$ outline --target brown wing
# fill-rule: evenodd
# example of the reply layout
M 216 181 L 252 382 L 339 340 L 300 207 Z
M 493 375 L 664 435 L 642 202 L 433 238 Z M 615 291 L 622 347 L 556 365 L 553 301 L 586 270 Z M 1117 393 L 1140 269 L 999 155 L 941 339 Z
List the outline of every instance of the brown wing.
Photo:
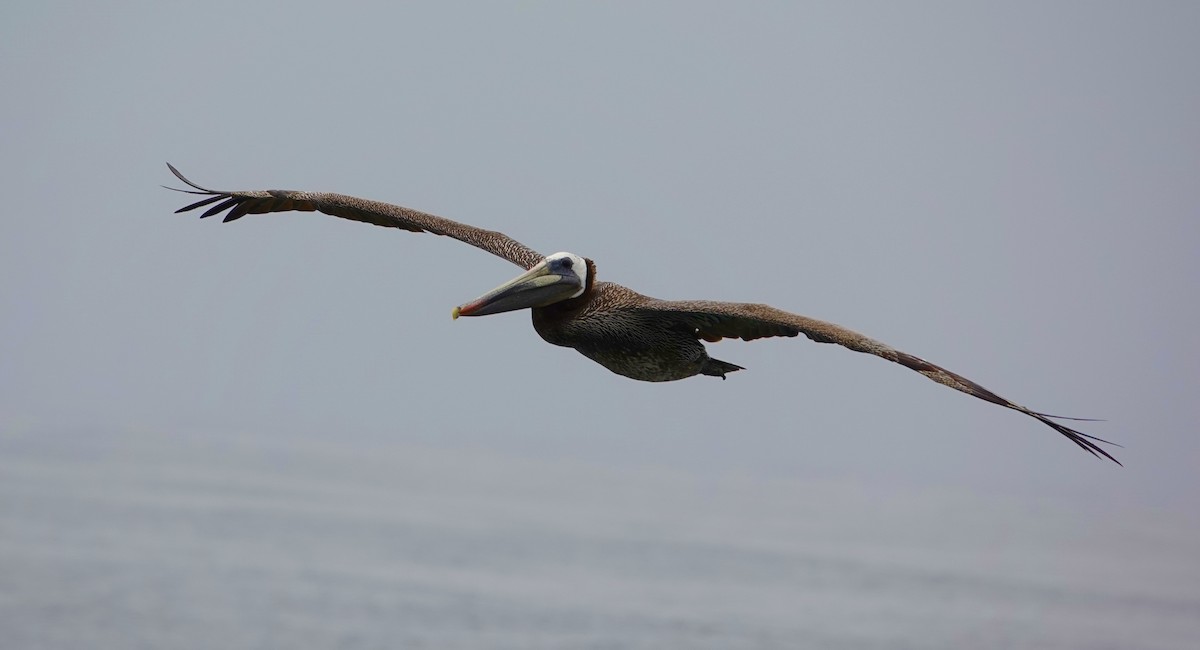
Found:
M 885 344 L 838 325 L 794 314 L 761 304 L 734 303 L 710 301 L 655 301 L 640 308 L 655 313 L 657 317 L 677 319 L 681 325 L 694 329 L 696 335 L 703 340 L 714 341 L 724 338 L 739 338 L 746 341 L 767 337 L 804 335 L 816 342 L 837 344 L 856 351 L 875 355 L 914 370 L 934 381 L 978 398 L 1025 414 L 1042 422 L 1094 455 L 1105 457 L 1120 465 L 1118 461 L 1092 441 L 1114 444 L 1067 427 L 1050 419 L 1081 420 L 1036 412 L 1008 400 L 964 377 L 910 354 L 896 350 Z
M 230 222 L 248 214 L 295 211 L 318 211 L 335 216 L 381 226 L 398 228 L 414 232 L 427 232 L 450 237 L 469 244 L 528 269 L 540 262 L 544 256 L 502 233 L 478 228 L 426 213 L 394 205 L 340 194 L 283 190 L 245 191 L 218 191 L 202 187 L 185 178 L 175 167 L 168 163 L 169 170 L 180 180 L 196 190 L 175 190 L 208 197 L 175 211 L 180 213 L 216 203 L 200 216 L 204 218 L 229 210 L 222 221 Z

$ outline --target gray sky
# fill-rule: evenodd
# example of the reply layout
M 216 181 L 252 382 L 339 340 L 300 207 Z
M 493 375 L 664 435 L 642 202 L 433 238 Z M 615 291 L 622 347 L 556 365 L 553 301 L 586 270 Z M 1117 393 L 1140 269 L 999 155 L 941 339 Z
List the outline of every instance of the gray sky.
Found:
M 430 3 L 424 7 L 217 3 L 14 3 L 0 11 L 0 171 L 6 199 L 0 241 L 0 427 L 64 438 L 108 430 L 215 431 L 364 440 L 381 438 L 618 464 L 950 487 L 959 490 L 1188 511 L 1198 494 L 1200 207 L 1200 9 L 1190 3 L 811 4 Z M 1036 410 L 1107 419 L 1080 428 L 1123 444 L 1124 470 L 1092 458 L 1035 421 L 965 397 L 877 359 L 796 339 L 710 345 L 713 356 L 747 367 L 724 382 L 701 377 L 659 386 L 631 381 L 537 337 L 524 313 L 450 322 L 450 308 L 512 277 L 516 267 L 452 240 L 380 229 L 319 215 L 273 215 L 225 225 L 171 214 L 188 200 L 157 185 L 174 183 L 164 160 L 209 187 L 331 190 L 397 203 L 508 233 L 541 252 L 568 250 L 596 259 L 601 277 L 657 297 L 758 301 L 843 324 L 945 366 Z

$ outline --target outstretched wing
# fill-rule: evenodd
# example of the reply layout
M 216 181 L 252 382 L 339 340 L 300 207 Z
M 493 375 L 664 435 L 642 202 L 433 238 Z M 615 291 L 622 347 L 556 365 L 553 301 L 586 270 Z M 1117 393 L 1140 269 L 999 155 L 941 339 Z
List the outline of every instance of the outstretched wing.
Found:
M 469 244 L 528 269 L 540 262 L 544 256 L 500 232 L 482 229 L 430 214 L 399 206 L 340 194 L 283 190 L 245 191 L 219 191 L 202 187 L 189 180 L 168 162 L 171 173 L 195 190 L 174 190 L 208 197 L 179 209 L 176 213 L 186 212 L 215 203 L 202 214 L 201 219 L 229 210 L 222 221 L 229 222 L 250 214 L 295 211 L 318 211 L 335 216 L 381 226 L 397 228 L 414 232 L 427 232 L 450 237 Z
M 638 308 L 653 313 L 658 318 L 674 319 L 682 326 L 693 329 L 697 337 L 710 341 L 716 341 L 722 338 L 739 338 L 747 341 L 767 337 L 804 335 L 816 342 L 837 344 L 856 351 L 875 355 L 914 370 L 934 381 L 986 401 L 1023 413 L 1047 425 L 1093 455 L 1105 457 L 1120 465 L 1118 461 L 1095 443 L 1115 444 L 1066 427 L 1050 418 L 1081 420 L 1036 412 L 1008 400 L 964 377 L 939 366 L 838 325 L 798 315 L 761 304 L 735 303 L 711 301 L 654 301 Z

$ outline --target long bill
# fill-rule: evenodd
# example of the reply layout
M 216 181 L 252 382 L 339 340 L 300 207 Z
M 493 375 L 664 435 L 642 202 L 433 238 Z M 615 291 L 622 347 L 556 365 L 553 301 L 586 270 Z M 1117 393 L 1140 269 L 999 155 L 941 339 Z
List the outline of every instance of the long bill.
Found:
M 472 301 L 454 308 L 451 317 L 456 320 L 459 316 L 481 316 L 522 309 L 546 306 L 569 298 L 579 293 L 582 288 L 578 277 L 571 275 L 563 275 L 552 271 L 547 261 L 542 261 L 523 274 Z

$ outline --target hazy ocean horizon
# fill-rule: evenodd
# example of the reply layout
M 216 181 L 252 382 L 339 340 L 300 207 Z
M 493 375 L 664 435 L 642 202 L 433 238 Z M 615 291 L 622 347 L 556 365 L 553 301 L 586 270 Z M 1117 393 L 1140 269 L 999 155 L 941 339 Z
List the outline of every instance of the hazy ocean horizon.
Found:
M 1087 648 L 1191 649 L 1200 637 L 1200 531 L 1168 512 L 1080 509 L 1050 502 L 1032 509 L 1018 501 L 908 489 L 885 491 L 831 481 L 806 481 L 516 458 L 479 449 L 145 432 L 120 434 L 0 435 L 0 627 L 4 648 L 598 648 Z

